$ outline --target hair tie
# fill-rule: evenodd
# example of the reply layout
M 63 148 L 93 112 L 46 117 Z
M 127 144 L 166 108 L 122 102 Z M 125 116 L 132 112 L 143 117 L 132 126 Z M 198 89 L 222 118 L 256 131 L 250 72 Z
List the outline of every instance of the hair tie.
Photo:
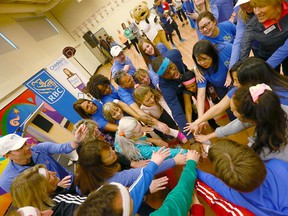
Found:
M 192 78 L 192 79 L 182 82 L 183 85 L 186 86 L 195 82 L 196 81 L 196 77 Z
M 124 138 L 125 134 L 123 131 L 119 131 L 118 134 L 119 136 L 123 136 Z
M 263 94 L 265 90 L 269 90 L 272 91 L 272 88 L 271 90 L 270 86 L 267 85 L 263 83 L 262 84 L 258 84 L 255 86 L 250 87 L 249 90 L 251 96 L 254 103 L 256 103 L 259 97 L 259 96 Z
M 137 88 L 141 85 L 139 84 L 135 84 L 134 87 L 135 90 Z
M 170 62 L 170 60 L 166 57 L 165 57 L 162 63 L 157 72 L 158 75 L 161 76 L 165 73 L 166 69 L 167 69 Z

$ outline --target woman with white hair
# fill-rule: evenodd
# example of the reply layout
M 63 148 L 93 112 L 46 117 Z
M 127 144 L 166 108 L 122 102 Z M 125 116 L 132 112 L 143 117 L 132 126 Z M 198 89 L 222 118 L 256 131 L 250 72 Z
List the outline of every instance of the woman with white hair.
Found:
M 146 132 L 144 132 L 142 127 L 140 123 L 136 119 L 132 117 L 123 117 L 119 122 L 118 130 L 115 137 L 115 143 L 114 143 L 116 151 L 120 152 L 128 158 L 132 160 L 146 159 L 150 159 L 152 155 L 153 151 L 158 151 L 162 146 L 154 146 L 149 142 L 147 142 L 148 137 L 146 136 Z M 187 153 L 187 150 L 176 148 L 178 149 L 170 149 L 170 157 L 174 157 L 180 152 Z

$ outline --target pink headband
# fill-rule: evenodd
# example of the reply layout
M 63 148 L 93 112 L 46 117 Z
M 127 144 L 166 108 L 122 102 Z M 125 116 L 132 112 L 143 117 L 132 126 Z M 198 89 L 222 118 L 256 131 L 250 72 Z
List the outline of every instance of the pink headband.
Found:
M 196 77 L 192 78 L 192 79 L 182 82 L 183 85 L 188 85 L 194 83 L 196 81 Z
M 255 86 L 250 87 L 249 90 L 251 96 L 254 103 L 256 103 L 259 97 L 259 96 L 263 94 L 265 90 L 269 90 L 272 91 L 272 89 L 267 85 L 263 83 L 262 84 L 258 84 Z

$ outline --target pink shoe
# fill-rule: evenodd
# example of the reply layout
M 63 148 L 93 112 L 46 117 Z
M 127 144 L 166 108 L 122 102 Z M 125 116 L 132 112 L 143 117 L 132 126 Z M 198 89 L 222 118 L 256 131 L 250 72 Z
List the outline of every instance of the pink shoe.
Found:
M 188 141 L 188 140 L 184 134 L 180 132 L 178 132 L 177 137 L 178 138 L 179 138 L 182 143 L 187 143 Z

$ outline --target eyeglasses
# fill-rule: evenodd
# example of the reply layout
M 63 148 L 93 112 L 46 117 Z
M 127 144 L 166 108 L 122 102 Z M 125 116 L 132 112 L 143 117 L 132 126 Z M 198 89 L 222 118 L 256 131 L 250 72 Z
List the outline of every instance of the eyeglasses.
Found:
M 203 25 L 204 26 L 199 27 L 199 30 L 202 31 L 203 31 L 205 27 L 207 29 L 210 25 L 212 21 L 208 21 L 208 22 Z

